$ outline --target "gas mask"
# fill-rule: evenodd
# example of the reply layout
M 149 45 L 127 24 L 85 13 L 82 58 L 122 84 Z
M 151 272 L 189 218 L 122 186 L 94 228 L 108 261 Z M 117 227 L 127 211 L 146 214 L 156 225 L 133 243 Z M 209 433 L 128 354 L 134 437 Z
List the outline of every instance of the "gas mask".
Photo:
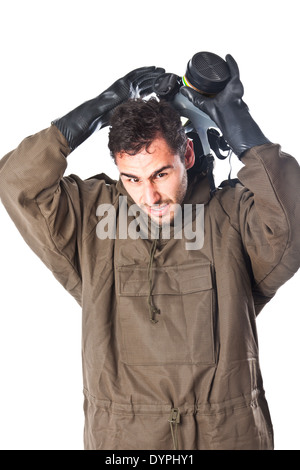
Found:
M 214 161 L 214 155 L 218 158 L 224 160 L 230 153 L 230 149 L 220 132 L 215 122 L 206 114 L 196 107 L 184 96 L 179 91 L 182 86 L 188 86 L 194 88 L 200 93 L 206 96 L 212 97 L 224 89 L 230 78 L 230 72 L 227 64 L 222 58 L 215 54 L 208 52 L 199 52 L 194 55 L 187 65 L 186 73 L 183 77 L 170 73 L 165 73 L 161 75 L 155 80 L 154 87 L 154 91 L 160 99 L 165 99 L 176 109 L 182 118 L 188 119 L 183 125 L 187 136 L 193 140 L 194 144 L 196 157 L 204 157 L 207 161 L 207 167 L 213 181 L 212 172 Z M 210 189 L 215 190 L 213 182 Z

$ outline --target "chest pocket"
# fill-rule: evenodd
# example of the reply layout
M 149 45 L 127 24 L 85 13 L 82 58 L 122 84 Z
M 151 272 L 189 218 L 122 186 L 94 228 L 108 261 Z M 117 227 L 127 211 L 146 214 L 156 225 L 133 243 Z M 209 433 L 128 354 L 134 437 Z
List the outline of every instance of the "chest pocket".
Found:
M 118 310 L 121 339 L 121 361 L 130 365 L 194 364 L 215 364 L 214 337 L 214 292 L 210 264 L 193 264 L 175 266 L 153 267 L 153 278 L 152 297 L 154 305 L 160 310 L 160 314 L 155 316 L 158 322 L 154 324 L 150 322 L 148 305 L 149 285 L 147 267 L 118 267 L 117 285 L 118 295 Z

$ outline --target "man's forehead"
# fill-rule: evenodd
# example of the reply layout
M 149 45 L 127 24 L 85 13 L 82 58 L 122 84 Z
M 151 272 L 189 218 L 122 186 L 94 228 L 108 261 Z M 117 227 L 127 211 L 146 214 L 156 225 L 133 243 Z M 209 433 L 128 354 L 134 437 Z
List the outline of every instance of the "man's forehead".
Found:
M 120 172 L 121 173 L 132 174 L 136 175 L 139 172 L 149 172 L 151 173 L 157 171 L 163 167 L 175 167 L 178 163 L 179 156 L 172 151 L 164 139 L 155 139 L 147 149 L 143 149 L 135 155 L 131 155 L 124 152 L 116 155 L 116 163 Z
M 134 154 L 132 152 L 128 153 L 124 150 L 118 153 L 117 153 L 116 157 L 118 158 L 129 157 L 127 158 L 134 157 L 139 157 L 152 155 L 156 153 L 160 152 L 168 154 L 172 154 L 174 153 L 164 138 L 159 136 L 159 137 L 155 138 L 149 145 L 149 143 L 143 147 L 139 151 Z

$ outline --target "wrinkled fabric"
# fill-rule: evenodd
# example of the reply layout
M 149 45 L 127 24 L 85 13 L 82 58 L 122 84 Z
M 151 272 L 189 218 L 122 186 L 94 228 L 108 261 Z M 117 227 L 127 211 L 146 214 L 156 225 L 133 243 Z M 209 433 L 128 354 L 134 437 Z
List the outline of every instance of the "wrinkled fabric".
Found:
M 97 225 L 101 219 L 96 212 L 100 204 L 112 204 L 118 214 L 119 196 L 127 194 L 121 182 L 101 174 L 84 181 L 75 175 L 64 176 L 70 151 L 64 138 L 54 125 L 28 138 L 0 161 L 0 197 L 9 214 L 26 242 L 65 288 L 82 307 L 82 354 L 85 422 L 84 445 L 86 450 L 109 449 L 174 449 L 169 420 L 171 409 L 180 410 L 180 422 L 177 429 L 179 449 L 188 450 L 273 450 L 273 430 L 259 365 L 256 317 L 280 286 L 293 276 L 300 264 L 299 166 L 295 159 L 281 151 L 279 145 L 267 144 L 248 150 L 242 158 L 244 165 L 238 175 L 240 182 L 234 188 L 226 184 L 210 198 L 207 178 L 199 173 L 189 173 L 189 185 L 185 203 L 204 204 L 204 244 L 200 250 L 186 250 L 184 233 L 182 239 L 158 240 L 153 257 L 151 297 L 155 306 L 160 311 L 155 324 L 149 320 L 149 278 L 148 269 L 152 240 L 139 238 L 135 240 L 118 238 L 119 216 L 117 220 L 116 238 L 101 240 L 97 235 Z

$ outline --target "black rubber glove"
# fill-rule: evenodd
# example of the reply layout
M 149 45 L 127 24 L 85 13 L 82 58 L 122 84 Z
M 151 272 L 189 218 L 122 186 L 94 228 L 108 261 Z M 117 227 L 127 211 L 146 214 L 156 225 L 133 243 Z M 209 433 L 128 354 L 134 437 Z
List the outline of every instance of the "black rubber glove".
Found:
M 153 92 L 153 86 L 155 79 L 166 70 L 152 66 L 150 67 L 143 67 L 133 70 L 122 78 L 118 80 L 105 91 L 95 98 L 85 102 L 61 118 L 57 119 L 52 122 L 61 132 L 65 137 L 72 151 L 96 131 L 108 125 L 110 116 L 116 106 L 129 99 L 139 97 L 145 97 Z
M 242 99 L 244 89 L 239 77 L 239 70 L 237 64 L 231 55 L 227 55 L 226 60 L 231 74 L 231 78 L 225 88 L 214 97 L 206 97 L 189 87 L 181 87 L 180 92 L 190 100 L 194 105 L 207 114 L 217 125 L 223 134 L 225 139 L 235 154 L 239 157 L 247 150 L 255 146 L 264 144 L 270 142 L 264 135 L 256 123 L 250 115 L 248 107 Z

